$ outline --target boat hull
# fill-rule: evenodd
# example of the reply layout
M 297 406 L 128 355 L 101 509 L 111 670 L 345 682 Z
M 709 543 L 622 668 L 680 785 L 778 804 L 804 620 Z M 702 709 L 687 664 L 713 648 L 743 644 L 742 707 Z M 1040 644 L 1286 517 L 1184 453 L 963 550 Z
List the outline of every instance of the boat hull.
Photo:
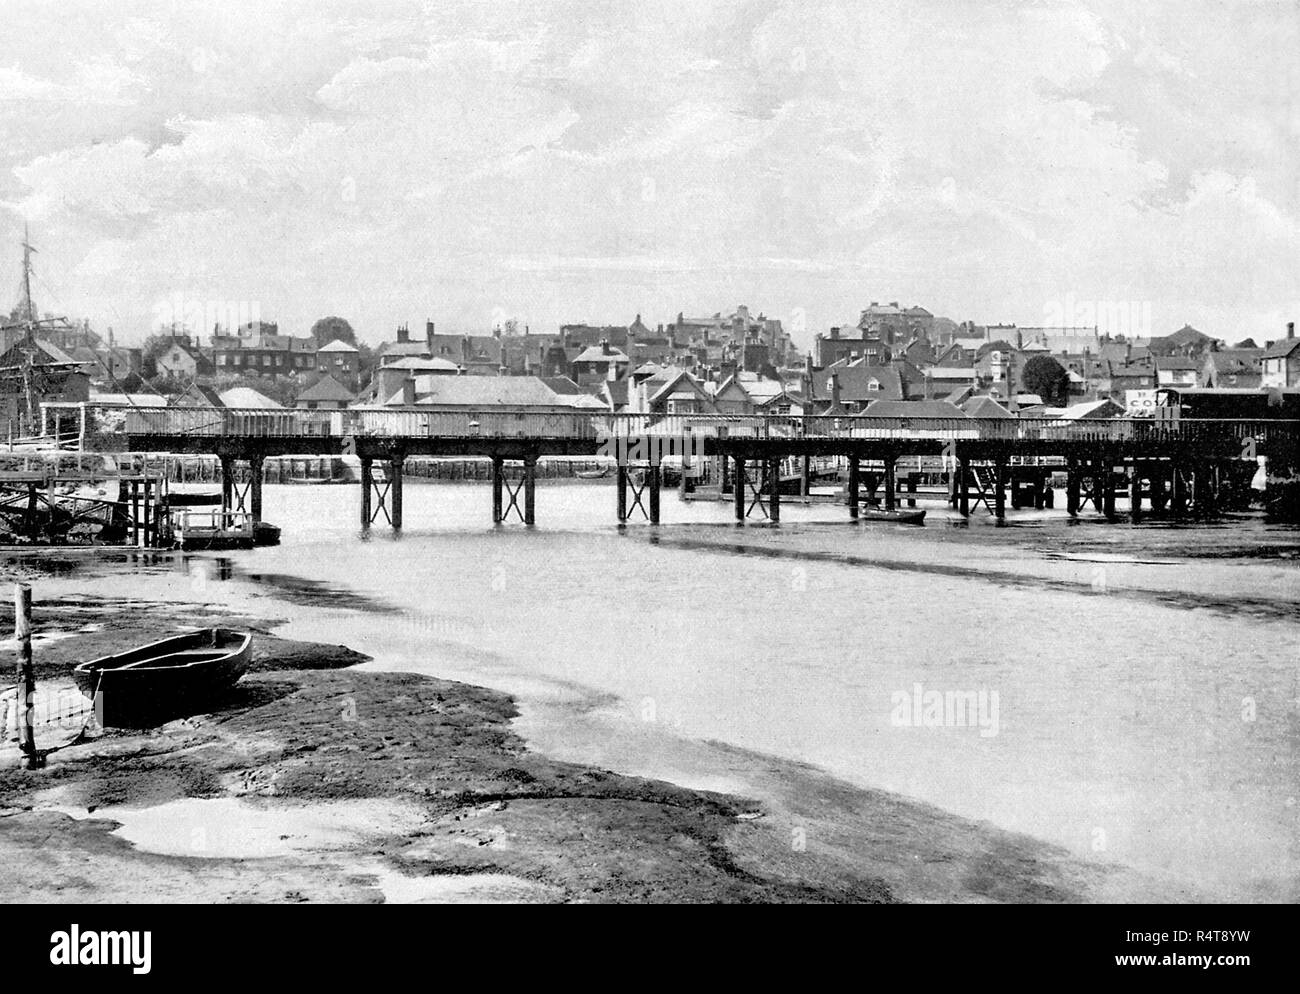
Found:
M 93 701 L 99 722 L 107 727 L 144 727 L 181 716 L 207 711 L 227 694 L 247 670 L 251 657 L 251 635 L 224 629 L 208 629 L 167 639 L 126 652 L 78 664 L 72 674 L 82 694 Z
M 897 509 L 892 511 L 873 507 L 863 507 L 860 511 L 861 519 L 871 521 L 885 521 L 898 523 L 919 525 L 923 524 L 926 513 L 925 509 Z

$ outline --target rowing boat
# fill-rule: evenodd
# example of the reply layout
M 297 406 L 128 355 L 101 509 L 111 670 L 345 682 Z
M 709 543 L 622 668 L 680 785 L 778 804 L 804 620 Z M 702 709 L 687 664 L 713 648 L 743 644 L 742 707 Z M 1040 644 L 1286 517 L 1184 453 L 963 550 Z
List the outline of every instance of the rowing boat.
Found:
M 900 509 L 888 510 L 872 506 L 863 506 L 860 513 L 863 520 L 887 521 L 908 524 L 923 524 L 926 513 L 925 509 Z
M 251 633 L 213 628 L 164 639 L 129 651 L 77 664 L 72 673 L 82 694 L 94 702 L 100 722 L 106 726 L 140 726 L 208 709 L 213 702 L 217 701 L 245 674 L 251 657 Z

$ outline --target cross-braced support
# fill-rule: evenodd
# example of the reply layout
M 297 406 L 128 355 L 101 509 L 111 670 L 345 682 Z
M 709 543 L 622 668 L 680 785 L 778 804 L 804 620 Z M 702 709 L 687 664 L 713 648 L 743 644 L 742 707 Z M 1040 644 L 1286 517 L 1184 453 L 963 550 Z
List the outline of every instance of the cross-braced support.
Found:
M 653 524 L 660 524 L 661 490 L 662 477 L 660 467 L 652 463 L 641 468 L 624 465 L 617 466 L 617 511 L 619 524 L 624 526 L 639 509 L 644 519 Z
M 373 458 L 361 457 L 361 483 L 362 489 L 361 520 L 362 528 L 367 530 L 382 516 L 391 526 L 398 527 L 389 511 L 388 503 L 390 492 L 395 481 L 391 474 L 387 474 L 383 481 L 375 480 L 373 468 Z
M 508 520 L 512 512 L 523 523 L 528 526 L 535 525 L 535 502 L 536 458 L 525 458 L 523 462 L 523 474 L 518 480 L 512 481 L 504 474 L 504 457 L 492 457 L 493 522 L 500 525 Z

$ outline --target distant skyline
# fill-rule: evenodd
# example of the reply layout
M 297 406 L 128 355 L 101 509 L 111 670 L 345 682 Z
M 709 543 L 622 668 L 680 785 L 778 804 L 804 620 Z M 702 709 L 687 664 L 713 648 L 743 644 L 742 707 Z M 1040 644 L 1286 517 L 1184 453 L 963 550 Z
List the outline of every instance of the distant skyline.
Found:
M 1149 334 L 1167 334 L 1187 323 L 1226 340 L 1279 338 L 1300 312 L 1300 7 L 1292 3 L 1124 3 L 1119 0 L 1001 3 L 733 0 L 648 3 L 306 0 L 183 5 L 144 0 L 6 0 L 6 53 L 0 60 L 0 292 L 6 312 L 16 300 L 23 218 L 33 227 L 37 305 L 139 342 L 169 300 L 252 305 L 291 334 L 305 334 L 315 319 L 337 313 L 371 343 L 391 337 L 398 324 L 480 334 L 508 316 L 541 333 L 565 323 L 657 323 L 747 306 L 782 320 L 802 348 L 833 325 L 852 324 L 871 301 L 917 304 L 955 320 L 1039 325 L 1081 307 L 1150 317 Z

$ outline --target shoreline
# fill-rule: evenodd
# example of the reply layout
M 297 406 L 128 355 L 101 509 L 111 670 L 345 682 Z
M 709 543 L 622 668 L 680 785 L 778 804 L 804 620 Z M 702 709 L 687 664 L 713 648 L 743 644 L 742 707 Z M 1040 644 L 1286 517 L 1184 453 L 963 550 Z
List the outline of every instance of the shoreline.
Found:
M 353 667 L 367 658 L 346 648 L 279 638 L 277 618 L 227 616 L 220 623 L 255 630 L 255 664 L 222 709 L 142 733 L 104 732 L 51 752 L 48 769 L 25 773 L 7 761 L 0 771 L 0 873 L 13 900 L 276 900 L 814 901 L 818 902 L 1188 900 L 1194 896 L 1119 866 L 1088 863 L 1047 842 L 973 822 L 899 795 L 853 787 L 809 766 L 730 747 L 659 736 L 657 768 L 674 775 L 658 779 L 567 761 L 557 731 L 589 737 L 595 718 L 530 702 L 521 705 L 505 693 L 429 676 Z M 213 607 L 89 597 L 36 599 L 36 632 L 61 636 L 38 644 L 37 682 L 56 680 L 77 660 L 213 622 Z

